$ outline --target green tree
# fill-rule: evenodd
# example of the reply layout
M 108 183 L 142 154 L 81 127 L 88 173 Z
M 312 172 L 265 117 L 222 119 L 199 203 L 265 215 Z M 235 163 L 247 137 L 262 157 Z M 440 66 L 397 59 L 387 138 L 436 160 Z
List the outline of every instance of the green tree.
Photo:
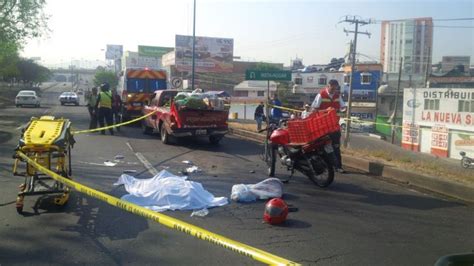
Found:
M 0 0 L 0 41 L 10 41 L 17 44 L 20 44 L 27 39 L 30 38 L 38 37 L 44 34 L 49 30 L 47 27 L 47 22 L 48 18 L 43 11 L 46 1 L 44 0 Z
M 44 0 L 0 0 L 0 80 L 9 80 L 16 76 L 20 75 L 17 65 L 19 62 L 19 53 L 25 41 L 30 38 L 36 38 L 48 32 L 47 22 L 48 18 L 43 11 L 46 1 Z
M 278 84 L 277 88 L 277 92 L 276 92 L 283 106 L 289 106 L 288 97 L 291 93 L 291 89 L 289 83 L 289 82 L 284 81 L 280 81 Z
M 114 72 L 110 71 L 102 70 L 98 70 L 95 75 L 94 80 L 94 84 L 97 86 L 105 82 L 109 83 L 110 87 L 112 88 L 116 87 L 118 83 L 118 79 Z
M 34 61 L 26 59 L 20 59 L 17 63 L 17 68 L 19 73 L 18 77 L 23 83 L 28 84 L 32 86 L 48 80 L 52 74 L 49 69 L 34 62 Z
M 0 42 L 0 80 L 7 81 L 11 81 L 15 77 L 19 76 L 19 72 L 17 67 L 17 63 L 19 60 L 18 50 L 16 44 L 12 42 Z

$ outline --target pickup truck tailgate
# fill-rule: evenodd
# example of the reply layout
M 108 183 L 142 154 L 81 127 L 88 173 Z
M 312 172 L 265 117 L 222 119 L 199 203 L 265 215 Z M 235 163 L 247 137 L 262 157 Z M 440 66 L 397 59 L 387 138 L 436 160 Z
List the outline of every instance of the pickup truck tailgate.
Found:
M 206 110 L 188 110 L 186 109 L 178 111 L 178 118 L 181 123 L 181 128 L 218 128 L 227 127 L 228 111 Z

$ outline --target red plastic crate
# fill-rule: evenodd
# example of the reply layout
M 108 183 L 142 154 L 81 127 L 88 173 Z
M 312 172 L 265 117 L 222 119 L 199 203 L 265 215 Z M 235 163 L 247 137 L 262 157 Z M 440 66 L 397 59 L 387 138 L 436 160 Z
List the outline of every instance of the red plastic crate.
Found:
M 305 144 L 320 138 L 326 135 L 340 130 L 339 122 L 339 118 L 337 115 L 335 110 L 326 110 L 326 111 L 313 112 L 310 116 L 304 119 L 297 119 L 288 121 L 288 130 L 291 143 L 296 144 Z

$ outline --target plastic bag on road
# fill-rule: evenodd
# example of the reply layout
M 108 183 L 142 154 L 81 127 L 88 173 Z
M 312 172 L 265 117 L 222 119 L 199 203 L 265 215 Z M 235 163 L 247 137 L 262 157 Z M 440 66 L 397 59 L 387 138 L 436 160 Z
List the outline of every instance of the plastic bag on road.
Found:
M 283 193 L 283 183 L 279 179 L 275 178 L 268 178 L 256 184 L 240 184 L 232 186 L 231 198 L 232 200 L 242 202 L 250 202 L 259 199 L 277 198 L 282 197 Z
M 177 176 L 165 170 L 162 170 L 152 178 L 148 179 L 138 179 L 132 176 L 122 174 L 114 186 L 124 185 L 126 190 L 129 194 L 122 196 L 122 199 L 155 211 L 176 210 L 200 210 L 205 208 L 221 206 L 228 204 L 227 197 L 215 197 L 205 189 L 199 182 L 187 181 L 185 176 Z
M 194 165 L 194 166 L 186 168 L 186 173 L 194 173 L 201 172 L 201 169 L 198 167 Z
M 202 217 L 207 216 L 209 212 L 207 208 L 203 208 L 205 209 L 197 210 L 193 211 L 190 216 L 192 217 L 195 216 Z

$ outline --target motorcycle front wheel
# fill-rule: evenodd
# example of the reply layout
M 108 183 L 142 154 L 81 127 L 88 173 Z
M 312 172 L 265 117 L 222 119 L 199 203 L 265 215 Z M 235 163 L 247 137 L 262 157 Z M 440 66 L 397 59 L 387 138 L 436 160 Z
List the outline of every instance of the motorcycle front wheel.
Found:
M 461 166 L 466 169 L 469 168 L 469 167 L 471 163 L 469 159 L 464 157 L 464 158 L 461 159 Z
M 267 148 L 268 156 L 267 165 L 268 167 L 267 172 L 269 177 L 273 177 L 275 176 L 276 158 L 276 150 L 277 148 L 271 144 L 268 144 Z
M 324 157 L 320 157 L 320 159 L 318 160 L 311 160 L 312 165 L 314 170 L 314 173 L 311 171 L 307 174 L 308 178 L 318 186 L 323 188 L 327 187 L 333 182 L 335 173 L 333 164 L 332 163 L 330 159 L 325 156 Z

